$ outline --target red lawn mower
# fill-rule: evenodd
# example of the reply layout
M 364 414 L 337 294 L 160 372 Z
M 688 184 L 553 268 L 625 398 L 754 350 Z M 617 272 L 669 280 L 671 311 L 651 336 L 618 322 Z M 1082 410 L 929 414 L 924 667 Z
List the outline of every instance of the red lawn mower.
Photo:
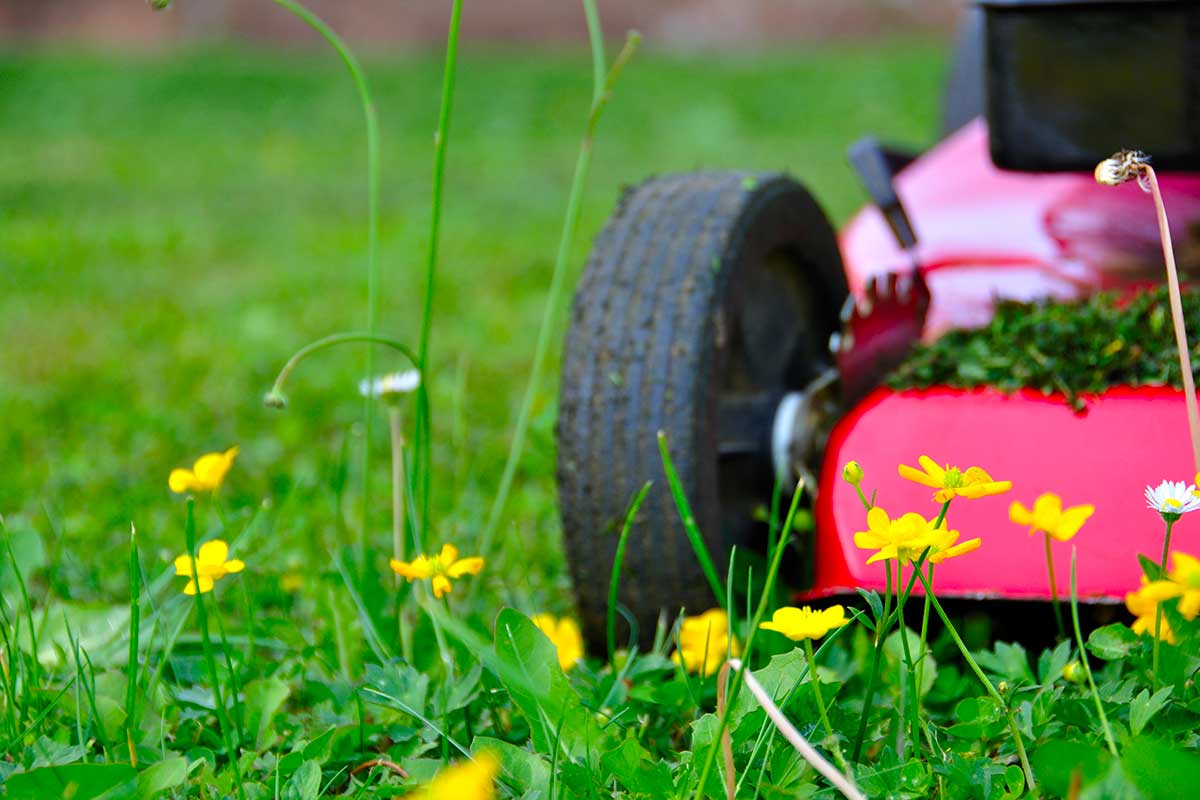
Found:
M 1194 474 L 1183 393 L 1167 387 L 1118 387 L 1088 398 L 1083 413 L 1041 393 L 942 388 L 894 391 L 880 385 L 914 343 L 956 328 L 987 324 L 996 300 L 1080 299 L 1095 291 L 1163 281 L 1154 205 L 1133 183 L 1115 189 L 1095 183 L 1095 164 L 1125 146 L 1152 154 L 1182 256 L 1200 231 L 1200 4 L 1161 0 L 984 0 L 969 10 L 959 36 L 946 95 L 944 139 L 919 157 L 863 141 L 851 147 L 849 156 L 872 199 L 838 235 L 805 186 L 783 174 L 703 173 L 659 176 L 628 191 L 598 238 L 576 293 L 564 357 L 558 430 L 558 478 L 566 549 L 585 631 L 602 641 L 614 549 L 631 498 L 647 479 L 655 484 L 635 521 L 622 572 L 620 602 L 647 633 L 662 610 L 697 613 L 713 603 L 665 479 L 655 434 L 663 431 L 701 532 L 723 572 L 731 549 L 762 552 L 773 486 L 805 476 L 816 528 L 783 578 L 808 598 L 884 589 L 883 564 L 868 565 L 852 534 L 866 528 L 863 507 L 840 473 L 845 461 L 858 460 L 888 511 L 936 514 L 931 490 L 899 478 L 895 467 L 924 455 L 965 468 L 975 464 L 1016 485 L 1009 496 L 954 504 L 951 527 L 984 540 L 984 548 L 938 572 L 939 596 L 1047 601 L 1050 591 L 1040 543 L 1008 520 L 1008 504 L 1054 490 L 1067 504 L 1093 503 L 1097 512 L 1077 539 L 1079 596 L 1097 602 L 1120 602 L 1140 581 L 1139 553 L 1156 554 L 1161 547 L 1162 525 L 1144 504 L 1144 486 Z M 1054 542 L 1059 587 L 1065 585 L 1072 544 Z M 1177 545 L 1186 551 L 1190 535 L 1182 525 Z

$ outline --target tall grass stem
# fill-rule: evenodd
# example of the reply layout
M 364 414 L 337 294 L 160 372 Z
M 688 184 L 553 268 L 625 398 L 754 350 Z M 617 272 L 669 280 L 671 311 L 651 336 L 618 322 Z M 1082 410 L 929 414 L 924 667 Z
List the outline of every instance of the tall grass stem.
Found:
M 495 534 L 500 524 L 527 438 L 528 428 L 555 330 L 554 322 L 563 303 L 566 273 L 581 214 L 583 196 L 590 168 L 594 132 L 610 94 L 612 86 L 640 40 L 637 34 L 631 34 L 611 69 L 606 70 L 602 45 L 598 50 L 596 42 L 602 42 L 594 0 L 583 0 L 592 44 L 593 74 L 593 98 L 577 157 L 550 282 L 535 344 L 533 358 L 502 474 L 480 538 L 479 552 L 486 557 L 490 552 Z M 477 587 L 474 583 L 468 597 L 473 597 Z
M 1114 757 L 1119 757 L 1113 733 L 1099 695 L 1090 666 L 1081 631 L 1078 610 L 1078 598 L 1076 580 L 1076 550 L 1072 546 L 1070 595 L 1072 621 L 1076 644 L 1079 650 L 1079 658 L 1089 685 L 1090 692 L 1093 698 L 1105 737 L 1106 743 L 1110 752 Z
M 606 617 L 606 639 L 609 664 L 615 673 L 615 654 L 616 650 L 615 635 L 616 611 L 618 600 L 619 581 L 628 541 L 634 520 L 652 485 L 652 481 L 647 481 L 632 499 L 625 516 L 615 552 L 609 587 L 608 603 Z
M 723 608 L 727 606 L 727 601 L 725 589 L 721 582 L 711 555 L 700 531 L 686 494 L 669 453 L 665 432 L 659 431 L 656 436 L 666 477 L 686 534 L 718 605 Z M 790 529 L 785 526 L 784 533 L 780 538 L 780 542 L 788 540 Z
M 422 380 L 417 390 L 414 447 L 415 468 L 418 472 L 418 500 L 420 508 L 413 511 L 419 515 L 423 531 L 428 528 L 431 486 L 430 476 L 432 464 L 431 410 L 428 391 L 430 373 L 428 364 L 440 239 L 446 161 L 456 79 L 459 35 L 462 11 L 462 0 L 453 0 L 447 35 L 440 106 L 434 142 L 434 158 L 431 197 L 430 224 L 418 349 L 418 367 L 422 373 Z

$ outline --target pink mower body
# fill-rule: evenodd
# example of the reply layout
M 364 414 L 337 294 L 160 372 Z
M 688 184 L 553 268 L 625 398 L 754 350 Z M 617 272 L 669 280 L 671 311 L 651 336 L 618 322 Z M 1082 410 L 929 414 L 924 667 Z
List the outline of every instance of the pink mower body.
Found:
M 854 458 L 862 465 L 879 504 L 894 515 L 913 510 L 932 517 L 939 510 L 929 489 L 900 478 L 895 467 L 924 455 L 962 467 L 982 465 L 997 479 L 1013 481 L 1013 491 L 1003 496 L 953 502 L 950 528 L 985 539 L 985 549 L 949 563 L 936 574 L 939 594 L 974 598 L 1049 599 L 1050 589 L 1041 543 L 1008 519 L 1009 504 L 1018 500 L 1029 506 L 1040 493 L 1054 491 L 1068 505 L 1092 503 L 1097 512 L 1073 541 L 1052 543 L 1060 591 L 1066 592 L 1073 549 L 1077 551 L 1077 587 L 1082 600 L 1119 602 L 1140 583 L 1139 553 L 1159 558 L 1164 525 L 1142 498 L 1145 487 L 1165 479 L 1191 481 L 1194 474 L 1183 393 L 1167 387 L 1116 387 L 1086 399 L 1086 410 L 1076 414 L 1062 398 L 1026 391 L 1008 395 L 992 390 L 935 389 L 899 391 L 876 389 L 837 422 L 828 442 L 818 482 L 814 582 L 805 597 L 852 593 L 855 588 L 884 589 L 884 564 L 865 565 L 867 554 L 854 546 L 853 534 L 866 528 L 864 511 L 852 487 L 840 479 L 841 465 Z M 1115 188 L 1098 185 L 1089 173 L 1041 174 L 1002 171 L 991 164 L 985 123 L 976 120 L 926 153 L 897 175 L 894 185 L 914 224 L 918 243 L 913 254 L 932 295 L 923 337 L 934 338 L 948 329 L 985 325 L 997 300 L 1077 299 L 1099 290 L 1155 284 L 1165 279 L 1153 203 L 1134 183 Z M 859 295 L 871 277 L 907 269 L 913 257 L 900 248 L 877 208 L 867 207 L 844 228 L 839 240 L 851 293 Z M 1182 265 L 1191 259 L 1189 232 L 1200 218 L 1200 176 L 1169 174 L 1159 176 Z M 1180 549 L 1200 551 L 1200 528 L 1193 532 L 1185 519 L 1173 541 Z

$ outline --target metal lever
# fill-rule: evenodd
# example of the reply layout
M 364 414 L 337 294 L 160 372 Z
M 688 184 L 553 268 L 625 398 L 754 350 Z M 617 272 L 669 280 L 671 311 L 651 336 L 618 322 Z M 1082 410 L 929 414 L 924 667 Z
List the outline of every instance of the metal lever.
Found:
M 895 156 L 882 146 L 872 137 L 865 137 L 851 145 L 848 150 L 848 159 L 863 183 L 874 204 L 880 209 L 897 240 L 905 251 L 911 251 L 916 245 L 916 235 L 893 184 Z

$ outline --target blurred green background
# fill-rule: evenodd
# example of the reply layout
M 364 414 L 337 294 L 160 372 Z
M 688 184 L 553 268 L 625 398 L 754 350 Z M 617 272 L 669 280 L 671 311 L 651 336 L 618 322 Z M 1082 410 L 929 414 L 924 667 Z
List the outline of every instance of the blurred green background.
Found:
M 55 590 L 79 601 L 120 594 L 129 523 L 137 523 L 150 564 L 182 550 L 182 504 L 167 491 L 166 474 L 206 451 L 238 444 L 243 448 L 222 499 L 243 517 L 266 498 L 278 512 L 259 556 L 260 571 L 288 569 L 346 536 L 334 499 L 359 431 L 362 347 L 330 350 L 306 363 L 291 379 L 287 411 L 269 412 L 260 400 L 281 365 L 300 346 L 327 333 L 362 328 L 365 320 L 365 165 L 362 117 L 352 85 L 327 51 L 273 52 L 194 47 L 150 56 L 9 50 L 0 57 L 0 510 L 12 526 L 33 526 L 46 533 Z M 449 149 L 442 251 L 432 340 L 437 534 L 470 552 L 499 477 L 536 335 L 591 87 L 590 63 L 585 51 L 475 51 L 462 54 Z M 910 39 L 760 52 L 678 55 L 641 51 L 625 71 L 601 123 L 569 282 L 573 285 L 594 236 L 624 188 L 658 172 L 721 168 L 785 170 L 809 184 L 837 224 L 865 200 L 843 157 L 846 145 L 864 133 L 921 147 L 933 142 L 945 57 L 942 42 Z M 432 54 L 365 61 L 378 101 L 383 137 L 383 331 L 416 345 L 442 57 Z M 500 539 L 521 544 L 494 555 L 529 580 L 488 583 L 496 593 L 520 592 L 526 605 L 562 605 L 566 596 L 553 482 L 556 377 L 543 385 L 531 438 Z M 389 540 L 386 429 L 376 429 L 377 517 L 371 520 L 381 568 Z M 381 350 L 383 369 L 403 365 Z

